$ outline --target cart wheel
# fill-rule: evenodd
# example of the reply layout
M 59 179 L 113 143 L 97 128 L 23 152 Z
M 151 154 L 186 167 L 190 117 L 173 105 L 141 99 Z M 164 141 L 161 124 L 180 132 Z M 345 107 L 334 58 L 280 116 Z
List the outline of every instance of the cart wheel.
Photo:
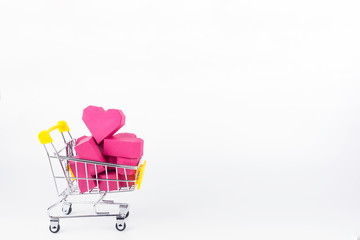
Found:
M 49 225 L 49 230 L 53 233 L 57 233 L 60 229 L 60 225 L 58 224 L 56 225 Z
M 62 206 L 62 211 L 65 215 L 69 215 L 72 211 L 72 204 L 70 203 L 64 203 L 63 208 Z
M 125 230 L 126 226 L 126 223 L 125 222 L 122 224 L 118 224 L 117 222 L 115 226 L 118 231 L 122 231 Z

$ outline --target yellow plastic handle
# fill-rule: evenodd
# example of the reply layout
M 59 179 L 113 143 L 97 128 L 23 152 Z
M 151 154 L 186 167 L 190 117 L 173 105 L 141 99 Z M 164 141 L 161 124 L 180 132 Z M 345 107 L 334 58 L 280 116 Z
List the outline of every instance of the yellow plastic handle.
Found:
M 146 161 L 144 161 L 144 163 L 140 165 L 138 170 L 137 173 L 138 178 L 137 178 L 136 182 L 137 190 L 139 190 L 141 185 L 143 174 L 146 164 Z
M 43 144 L 52 143 L 53 141 L 50 135 L 50 132 L 56 129 L 58 129 L 60 133 L 65 132 L 70 130 L 66 122 L 64 121 L 59 121 L 56 125 L 52 127 L 47 130 L 44 130 L 39 133 L 38 136 L 40 143 Z

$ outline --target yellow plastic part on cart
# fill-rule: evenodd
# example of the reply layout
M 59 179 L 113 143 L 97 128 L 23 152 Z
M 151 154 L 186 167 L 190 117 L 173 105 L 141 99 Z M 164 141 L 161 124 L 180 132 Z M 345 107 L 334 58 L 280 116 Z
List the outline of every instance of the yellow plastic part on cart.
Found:
M 140 165 L 137 171 L 136 176 L 138 176 L 136 182 L 137 190 L 139 190 L 141 185 L 143 173 L 146 165 L 146 161 L 144 161 L 144 163 Z
M 69 164 L 68 168 L 70 173 L 72 177 L 71 180 L 72 178 L 72 182 L 74 182 L 76 180 L 72 170 Z
M 70 130 L 66 122 L 64 121 L 59 121 L 56 125 L 52 127 L 47 130 L 44 130 L 39 133 L 38 136 L 39 139 L 41 144 L 43 144 L 52 143 L 53 141 L 50 135 L 50 132 L 56 129 L 58 129 L 60 133 L 65 132 Z

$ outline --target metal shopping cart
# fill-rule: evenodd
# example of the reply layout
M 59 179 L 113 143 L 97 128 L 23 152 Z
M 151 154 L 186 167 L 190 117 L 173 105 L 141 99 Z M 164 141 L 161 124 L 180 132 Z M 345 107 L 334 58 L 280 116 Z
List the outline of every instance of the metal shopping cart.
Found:
M 58 124 L 46 130 L 40 132 L 38 136 L 46 151 L 49 161 L 57 193 L 61 199 L 49 207 L 47 211 L 50 218 L 50 223 L 49 230 L 53 233 L 57 233 L 60 229 L 59 220 L 65 218 L 100 217 L 116 217 L 116 230 L 123 231 L 126 227 L 125 220 L 129 215 L 129 205 L 126 203 L 118 203 L 111 200 L 105 200 L 104 198 L 108 193 L 127 192 L 133 191 L 140 188 L 146 161 L 140 160 L 138 166 L 131 166 L 100 162 L 83 159 L 75 158 L 76 154 L 74 149 L 76 141 L 71 135 L 66 121 L 59 121 Z M 92 213 L 86 214 L 71 215 L 73 203 L 80 203 L 92 205 L 93 209 Z M 88 167 L 103 167 L 105 175 L 103 173 L 104 178 L 97 174 L 94 176 L 88 175 L 87 171 L 85 176 L 80 177 L 77 173 L 79 167 L 85 167 L 85 171 Z M 49 132 L 58 129 L 62 136 L 64 146 L 58 151 L 54 144 Z M 69 200 L 68 197 L 72 195 L 88 195 L 91 194 L 97 194 L 100 196 L 94 201 L 83 201 Z M 98 211 L 98 206 L 102 204 L 115 207 L 117 211 Z M 54 215 L 51 213 L 54 208 L 62 203 L 62 214 Z M 115 169 L 117 178 L 113 179 L 108 178 L 108 174 Z M 86 184 L 88 190 L 84 192 L 79 190 L 79 184 Z M 136 172 L 131 179 L 127 174 L 128 171 Z M 105 183 L 105 190 L 99 188 L 99 183 Z M 126 178 L 119 178 L 118 172 L 122 172 Z M 96 186 L 92 188 L 88 186 L 95 180 Z M 60 185 L 59 180 L 65 189 L 59 192 Z M 57 166 L 58 174 L 55 170 L 55 166 Z M 53 153 L 48 149 L 53 149 Z M 116 185 L 114 190 L 114 184 Z

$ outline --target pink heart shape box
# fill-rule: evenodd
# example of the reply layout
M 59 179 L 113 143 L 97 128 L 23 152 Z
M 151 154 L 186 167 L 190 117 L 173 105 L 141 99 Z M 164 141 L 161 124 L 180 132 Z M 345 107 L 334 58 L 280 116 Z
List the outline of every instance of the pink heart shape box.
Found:
M 75 149 L 78 158 L 88 160 L 96 161 L 106 163 L 106 161 L 99 148 L 92 137 L 82 136 L 84 137 L 79 138 L 76 143 Z M 95 176 L 96 174 L 101 172 L 105 170 L 105 166 L 97 165 L 95 170 L 95 166 L 96 165 L 87 163 L 88 164 L 82 163 L 87 166 L 86 171 L 87 169 L 87 174 L 90 176 Z
M 106 159 L 108 163 L 112 163 L 122 165 L 132 166 L 136 166 L 139 164 L 139 160 L 141 159 L 135 158 L 125 158 L 119 157 L 105 156 L 105 160 Z M 126 169 L 126 173 L 128 175 L 134 175 L 136 172 L 136 170 L 128 169 Z M 125 175 L 124 170 L 125 172 L 125 169 L 123 168 L 117 168 L 118 173 L 121 174 Z M 109 167 L 108 170 L 113 171 L 115 171 L 115 167 Z
M 135 173 L 130 175 L 126 175 L 122 172 L 118 172 L 116 175 L 116 171 L 108 171 L 108 173 L 104 172 L 99 174 L 99 189 L 102 191 L 112 191 L 117 190 L 122 187 L 130 187 L 134 185 L 135 185 Z M 118 180 L 131 180 L 131 182 L 121 181 Z M 117 180 L 115 181 L 107 181 L 107 179 L 112 180 Z
M 120 133 L 113 136 L 104 139 L 103 146 L 103 154 L 108 156 L 128 158 L 134 159 L 132 158 L 141 158 L 143 154 L 143 145 L 144 143 L 142 139 L 138 138 L 137 138 L 135 134 L 125 133 Z
M 121 110 L 109 109 L 106 111 L 101 107 L 89 106 L 83 110 L 83 114 L 82 118 L 87 127 L 98 144 L 106 138 L 111 136 L 117 132 L 125 123 L 125 116 Z
M 88 165 L 86 170 L 85 164 L 80 162 L 69 161 L 71 171 L 76 178 L 94 178 L 93 176 L 89 174 L 89 170 L 88 172 L 90 166 Z M 97 186 L 96 181 L 93 179 L 86 180 L 84 179 L 78 179 L 78 186 L 81 193 L 83 193 L 91 190 Z M 78 158 L 80 157 L 76 157 L 74 158 Z M 93 168 L 94 168 L 93 164 L 92 167 Z

